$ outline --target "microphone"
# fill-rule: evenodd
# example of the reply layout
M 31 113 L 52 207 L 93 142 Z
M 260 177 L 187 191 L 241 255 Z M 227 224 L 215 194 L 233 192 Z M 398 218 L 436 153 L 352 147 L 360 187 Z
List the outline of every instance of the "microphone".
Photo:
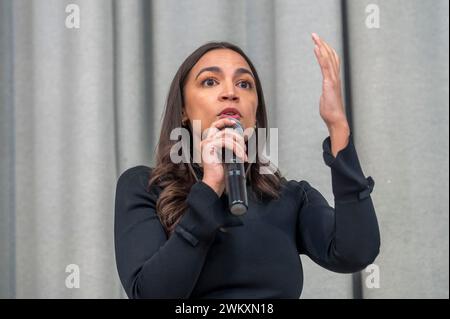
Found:
M 233 215 L 240 216 L 246 213 L 248 206 L 248 202 L 246 186 L 246 178 L 244 164 L 242 160 L 239 164 L 238 160 L 233 151 L 233 154 L 230 163 L 225 163 L 225 170 L 226 188 L 228 195 L 228 201 L 230 210 Z M 244 135 L 244 130 L 239 120 L 233 118 L 229 118 L 235 122 L 234 128 L 240 135 Z

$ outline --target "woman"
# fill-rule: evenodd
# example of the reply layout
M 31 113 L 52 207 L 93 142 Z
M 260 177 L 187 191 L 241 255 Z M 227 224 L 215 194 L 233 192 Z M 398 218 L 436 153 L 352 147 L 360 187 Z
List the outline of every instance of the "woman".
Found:
M 346 273 L 361 271 L 378 256 L 380 241 L 377 221 L 370 194 L 375 184 L 371 177 L 365 178 L 360 166 L 343 106 L 339 76 L 340 61 L 335 51 L 323 40 L 313 33 L 314 51 L 323 73 L 323 90 L 320 102 L 320 113 L 331 134 L 323 141 L 324 161 L 331 169 L 335 208 L 331 208 L 321 193 L 305 181 L 286 180 L 277 169 L 274 174 L 260 174 L 260 156 L 250 162 L 246 151 L 248 140 L 233 131 L 223 129 L 234 124 L 230 116 L 239 120 L 244 128 L 268 127 L 263 93 L 257 72 L 248 57 L 237 46 L 224 42 L 206 44 L 197 49 L 181 65 L 170 87 L 156 157 L 156 167 L 139 166 L 126 170 L 118 180 L 115 206 L 115 244 L 118 272 L 124 288 L 130 298 L 300 298 L 303 279 L 299 254 L 306 254 L 319 265 L 332 271 Z M 225 184 L 224 164 L 206 159 L 208 154 L 219 159 L 221 149 L 233 150 L 238 158 L 245 161 L 249 205 L 247 213 L 241 216 L 235 216 L 229 212 Z M 201 151 L 200 163 L 192 163 L 192 153 L 185 162 L 174 163 L 171 157 L 176 140 L 170 140 L 170 133 L 180 126 L 190 131 L 190 152 Z M 195 120 L 200 120 L 201 132 L 206 131 L 206 136 L 200 140 L 193 129 Z

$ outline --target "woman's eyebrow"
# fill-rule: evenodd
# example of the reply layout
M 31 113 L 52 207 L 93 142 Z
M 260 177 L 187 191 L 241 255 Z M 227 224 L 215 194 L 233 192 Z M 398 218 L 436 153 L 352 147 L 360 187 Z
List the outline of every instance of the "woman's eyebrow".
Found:
M 209 66 L 211 67 L 206 67 L 200 70 L 195 79 L 197 79 L 201 73 L 208 71 L 216 73 L 220 73 L 223 74 L 223 73 L 222 69 L 216 66 Z M 234 75 L 246 74 L 246 73 L 250 75 L 255 80 L 253 75 L 251 71 L 245 68 L 239 68 L 235 70 Z

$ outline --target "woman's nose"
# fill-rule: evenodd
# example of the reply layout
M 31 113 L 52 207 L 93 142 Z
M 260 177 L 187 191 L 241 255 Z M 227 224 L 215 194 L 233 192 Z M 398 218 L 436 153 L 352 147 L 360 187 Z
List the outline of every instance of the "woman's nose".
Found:
M 239 97 L 237 96 L 233 86 L 229 86 L 223 89 L 225 90 L 220 94 L 220 100 L 223 101 L 231 101 L 235 102 L 239 100 Z
M 225 92 L 220 95 L 220 100 L 223 101 L 231 101 L 236 102 L 240 99 L 239 98 L 234 92 Z
M 236 102 L 240 99 L 239 98 L 236 93 L 236 88 L 233 82 L 231 81 L 224 81 L 223 90 L 220 95 L 220 98 L 218 98 L 222 101 L 231 101 Z

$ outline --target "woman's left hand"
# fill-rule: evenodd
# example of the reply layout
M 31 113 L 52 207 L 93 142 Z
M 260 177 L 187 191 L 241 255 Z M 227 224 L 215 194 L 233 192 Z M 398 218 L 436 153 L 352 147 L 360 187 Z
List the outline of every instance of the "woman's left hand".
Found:
M 323 78 L 322 85 L 322 93 L 320 99 L 320 115 L 326 124 L 330 132 L 338 128 L 344 128 L 348 126 L 348 124 L 344 108 L 342 96 L 340 76 L 340 60 L 335 50 L 316 34 L 312 33 L 312 38 L 315 44 L 314 51 L 319 64 L 320 65 Z

